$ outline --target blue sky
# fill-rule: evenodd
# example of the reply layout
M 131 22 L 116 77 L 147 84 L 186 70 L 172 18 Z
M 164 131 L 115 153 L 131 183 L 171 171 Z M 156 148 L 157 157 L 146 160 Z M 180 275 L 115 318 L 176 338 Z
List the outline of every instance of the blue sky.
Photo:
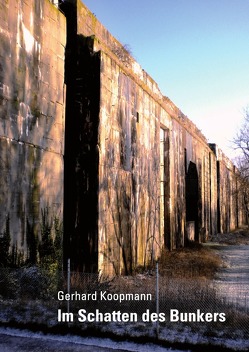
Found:
M 209 141 L 217 143 L 229 157 L 233 158 L 234 152 L 230 147 L 231 142 L 242 122 L 244 110 L 249 104 L 249 0 L 113 0 L 83 0 L 87 6 L 103 24 L 121 43 L 129 46 L 133 56 L 158 84 L 162 93 L 170 98 L 202 131 Z

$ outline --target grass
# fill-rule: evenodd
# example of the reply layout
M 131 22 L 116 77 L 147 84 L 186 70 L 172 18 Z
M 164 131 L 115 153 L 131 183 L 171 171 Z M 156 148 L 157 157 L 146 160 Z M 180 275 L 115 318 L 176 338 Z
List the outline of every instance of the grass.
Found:
M 160 274 L 164 276 L 176 277 L 180 278 L 181 277 L 197 278 L 196 277 L 208 279 L 212 279 L 217 271 L 222 265 L 222 261 L 218 255 L 211 249 L 200 244 L 193 243 L 190 247 L 178 249 L 170 252 L 166 251 L 163 252 L 159 263 L 160 265 Z

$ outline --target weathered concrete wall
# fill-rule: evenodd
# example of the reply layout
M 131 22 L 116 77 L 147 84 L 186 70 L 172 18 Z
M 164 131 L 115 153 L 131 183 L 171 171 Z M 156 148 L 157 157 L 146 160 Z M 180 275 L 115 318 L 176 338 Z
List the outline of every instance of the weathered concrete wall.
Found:
M 73 244 L 73 250 L 77 253 L 75 267 L 99 271 L 105 274 L 129 273 L 139 265 L 144 265 L 158 258 L 165 247 L 172 249 L 186 245 L 188 223 L 194 228 L 192 235 L 196 241 L 203 241 L 216 232 L 221 222 L 223 231 L 234 227 L 237 208 L 231 198 L 230 191 L 226 192 L 216 180 L 221 168 L 214 149 L 209 146 L 205 138 L 194 124 L 167 98 L 162 95 L 156 83 L 139 65 L 122 45 L 112 36 L 96 18 L 80 1 L 71 1 L 63 9 L 67 14 L 71 43 L 75 37 L 80 47 L 70 47 L 71 58 L 69 62 L 71 70 L 73 61 L 88 72 L 81 77 L 78 68 L 70 85 L 74 88 L 82 78 L 85 87 L 74 92 L 73 99 L 77 100 L 78 108 L 71 100 L 72 96 L 70 92 L 66 104 L 72 104 L 78 127 L 82 130 L 68 140 L 82 139 L 75 151 L 69 174 L 74 173 L 78 189 L 74 191 L 69 187 L 68 207 L 75 210 L 76 215 L 67 228 L 70 235 L 67 243 Z M 227 212 L 227 206 L 231 208 L 231 215 L 229 219 L 224 217 Z M 220 199 L 224 199 L 226 209 L 220 208 Z M 76 164 L 82 175 L 73 172 Z M 81 197 L 70 196 L 80 190 Z M 91 225 L 86 228 L 85 217 Z M 90 82 L 95 82 L 95 93 Z M 222 176 L 229 170 L 225 167 Z M 83 156 L 77 150 L 84 150 Z M 222 188 L 224 195 L 218 195 Z M 84 258 L 81 263 L 77 257 Z M 82 132 L 86 138 L 80 138 Z M 74 123 L 70 125 L 70 129 L 74 127 Z M 80 187 L 80 180 L 84 181 Z M 82 57 L 80 51 L 85 53 Z M 70 161 L 72 154 L 70 148 Z
M 217 204 L 218 220 L 217 224 L 218 232 L 224 233 L 245 225 L 246 221 L 244 214 L 243 203 L 241 199 L 242 195 L 240 191 L 240 180 L 238 171 L 232 163 L 224 154 L 221 149 L 214 145 L 212 147 L 216 153 L 217 163 L 217 174 L 218 200 Z
M 99 222 L 100 239 L 99 244 L 99 265 L 105 270 L 126 273 L 131 272 L 134 268 L 160 256 L 164 241 L 163 235 L 159 232 L 159 178 L 160 166 L 159 162 L 160 132 L 160 105 L 125 71 L 108 54 L 101 52 L 101 94 L 99 132 Z
M 195 162 L 201 172 L 201 167 L 205 152 L 208 158 L 211 152 L 204 138 L 195 127 L 174 105 L 170 100 L 163 97 L 153 79 L 145 72 L 141 68 L 115 38 L 110 35 L 107 31 L 83 5 L 78 3 L 78 31 L 85 36 L 94 36 L 93 50 L 101 50 L 100 103 L 98 139 L 99 156 L 98 249 L 99 247 L 98 267 L 105 272 L 112 273 L 125 273 L 130 272 L 139 265 L 144 265 L 153 259 L 158 258 L 165 245 L 171 249 L 184 245 L 186 230 L 185 213 L 186 215 L 185 184 L 186 164 L 191 160 Z M 163 140 L 165 164 L 163 172 L 165 179 L 160 181 L 160 128 L 167 133 L 168 144 L 167 149 Z M 198 231 L 203 226 L 206 235 L 209 227 L 206 223 L 210 220 L 203 209 L 204 216 L 196 215 Z M 205 196 L 202 192 L 201 176 L 198 184 L 200 205 Z M 206 197 L 205 209 L 209 207 L 210 199 Z M 164 208 L 160 214 L 160 203 Z M 207 180 L 206 190 L 211 182 Z M 202 213 L 202 209 L 196 210 Z
M 204 241 L 217 231 L 217 210 L 216 159 L 206 140 L 191 121 L 179 111 L 169 99 L 149 94 L 148 87 L 138 80 L 132 68 L 122 66 L 106 52 L 101 51 L 101 91 L 99 133 L 99 160 L 100 164 L 99 179 L 99 267 L 108 272 L 129 272 L 136 267 L 159 257 L 165 246 L 171 249 L 184 246 L 187 235 L 187 221 L 195 222 L 195 240 Z M 163 144 L 163 180 L 161 176 L 162 162 L 160 156 L 162 142 Z M 166 137 L 160 141 L 161 131 Z
M 26 238 L 27 222 L 39 230 L 41 210 L 48 206 L 52 214 L 58 215 L 62 212 L 63 200 L 63 163 L 64 141 L 64 65 L 66 34 L 66 23 L 65 18 L 59 10 L 47 0 L 22 0 L 0 0 L 0 156 L 0 167 L 1 171 L 0 188 L 0 234 L 4 231 L 7 217 L 10 216 L 10 232 L 13 245 L 17 245 L 19 251 L 26 252 Z

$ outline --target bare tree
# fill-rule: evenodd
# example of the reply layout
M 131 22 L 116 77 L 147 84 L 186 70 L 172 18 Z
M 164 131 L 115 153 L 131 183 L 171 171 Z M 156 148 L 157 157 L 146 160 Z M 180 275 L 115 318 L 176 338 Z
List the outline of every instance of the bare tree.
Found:
M 239 153 L 235 160 L 236 165 L 239 171 L 238 184 L 238 190 L 241 195 L 242 205 L 245 211 L 246 215 L 246 221 L 249 225 L 249 107 L 245 111 L 245 115 L 243 123 L 240 129 L 233 140 L 235 151 L 236 149 Z
M 245 108 L 245 114 L 243 123 L 240 129 L 235 137 L 233 141 L 235 150 L 239 151 L 241 155 L 239 159 L 243 160 L 243 164 L 247 163 L 247 170 L 249 167 L 249 106 L 246 110 Z M 243 167 L 244 168 L 245 164 Z

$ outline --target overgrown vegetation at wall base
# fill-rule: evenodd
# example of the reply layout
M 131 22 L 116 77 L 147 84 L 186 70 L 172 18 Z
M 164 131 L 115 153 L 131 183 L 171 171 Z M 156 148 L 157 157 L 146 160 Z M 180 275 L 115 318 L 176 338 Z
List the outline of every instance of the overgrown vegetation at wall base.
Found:
M 26 254 L 17 250 L 15 243 L 11 244 L 11 238 L 9 216 L 7 217 L 5 230 L 0 237 L 0 268 L 17 268 L 33 266 L 37 266 L 47 270 L 51 269 L 53 270 L 62 270 L 62 253 L 63 225 L 59 217 L 51 214 L 49 207 L 41 209 L 41 216 L 39 226 L 35 228 L 34 223 L 30 223 L 27 218 L 26 227 L 26 237 L 28 250 Z

